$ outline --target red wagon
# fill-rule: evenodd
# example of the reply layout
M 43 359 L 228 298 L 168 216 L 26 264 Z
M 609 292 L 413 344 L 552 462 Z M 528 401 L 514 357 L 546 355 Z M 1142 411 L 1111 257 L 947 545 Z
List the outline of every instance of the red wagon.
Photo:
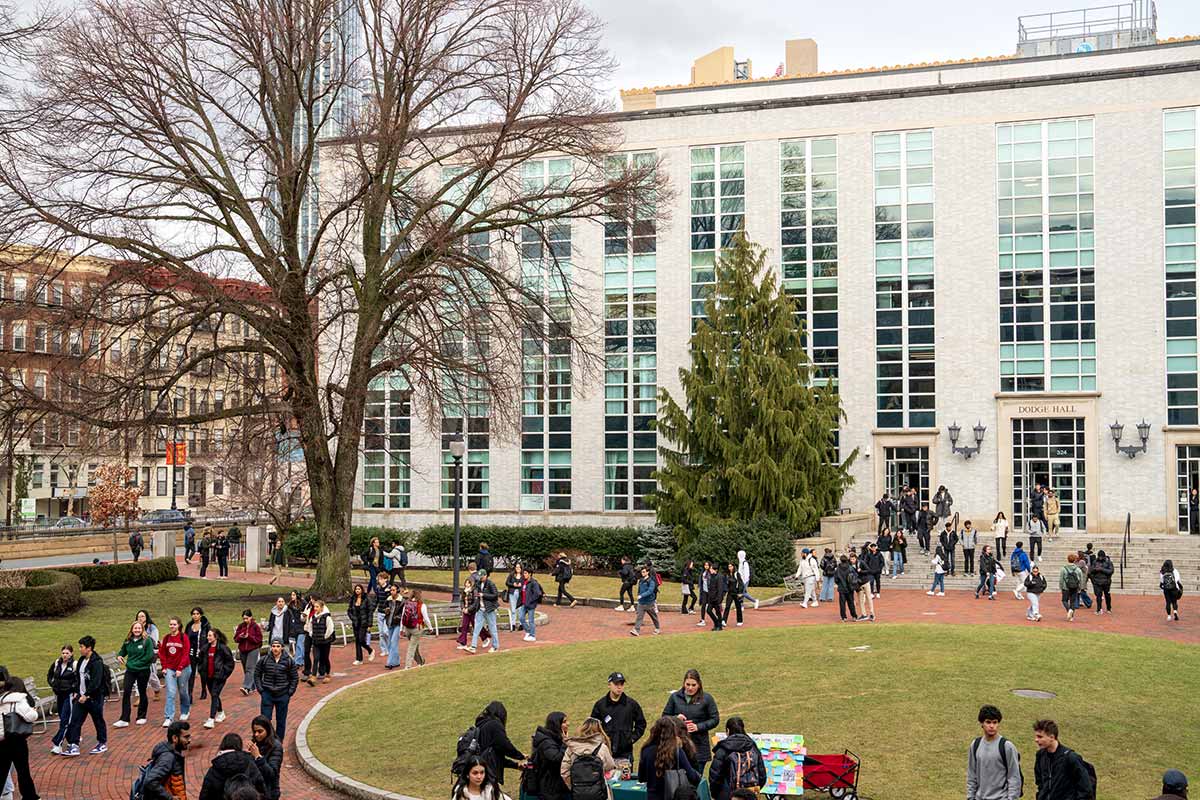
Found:
M 803 788 L 827 794 L 840 800 L 858 800 L 858 778 L 860 759 L 848 749 L 841 754 L 821 755 L 806 754 L 804 759 L 803 772 Z

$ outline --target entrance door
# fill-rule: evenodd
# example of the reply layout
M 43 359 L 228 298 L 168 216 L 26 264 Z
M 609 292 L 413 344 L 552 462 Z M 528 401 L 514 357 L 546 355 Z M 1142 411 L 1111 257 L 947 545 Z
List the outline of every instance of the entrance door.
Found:
M 1189 502 L 1190 492 L 1194 489 L 1200 489 L 1200 445 L 1176 445 L 1177 468 L 1176 472 L 1177 478 L 1176 492 L 1177 510 L 1177 531 L 1181 533 L 1200 533 L 1200 520 L 1196 511 Z
M 929 451 L 927 447 L 886 447 L 885 452 L 885 488 L 891 497 L 897 498 L 901 490 L 912 488 L 916 490 L 919 502 L 927 502 L 930 498 L 929 475 Z
M 1076 517 L 1076 511 L 1077 505 L 1075 464 L 1074 460 L 1055 460 L 1050 462 L 1050 476 L 1049 485 L 1058 497 L 1060 502 L 1060 528 L 1062 532 L 1073 532 L 1077 530 Z

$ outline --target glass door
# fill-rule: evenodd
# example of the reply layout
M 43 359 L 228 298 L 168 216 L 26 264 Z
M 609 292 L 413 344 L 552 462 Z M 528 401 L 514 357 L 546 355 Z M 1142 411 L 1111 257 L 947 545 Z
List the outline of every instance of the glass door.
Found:
M 1188 500 L 1193 489 L 1200 489 L 1200 445 L 1176 445 L 1177 469 L 1176 499 L 1177 503 L 1177 531 L 1182 533 L 1200 534 L 1200 520 L 1197 508 Z
M 1056 494 L 1060 502 L 1060 528 L 1062 532 L 1073 532 L 1082 527 L 1077 522 L 1077 506 L 1075 464 L 1075 460 L 1052 460 L 1050 464 L 1050 479 L 1049 486 Z

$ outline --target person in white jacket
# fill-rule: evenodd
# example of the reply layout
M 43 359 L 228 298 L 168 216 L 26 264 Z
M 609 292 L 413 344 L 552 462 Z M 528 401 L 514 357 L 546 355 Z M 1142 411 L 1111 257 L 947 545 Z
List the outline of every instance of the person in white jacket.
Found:
M 801 559 L 795 577 L 804 583 L 804 595 L 801 607 L 807 608 L 810 601 L 814 607 L 819 607 L 816 591 L 816 586 L 820 573 L 818 561 L 810 548 L 804 547 L 801 552 Z
M 6 729 L 4 738 L 0 740 L 0 767 L 6 782 L 10 764 L 17 774 L 17 784 L 21 797 L 35 799 L 39 797 L 30 770 L 28 744 L 29 733 L 19 733 Z M 33 700 L 26 691 L 23 681 L 15 676 L 11 676 L 6 668 L 0 666 L 0 715 L 15 714 L 19 719 L 31 724 L 37 720 L 38 714 Z
M 740 549 L 737 554 L 738 562 L 737 570 L 745 587 L 742 597 L 746 600 L 752 601 L 756 610 L 759 606 L 759 601 L 751 596 L 748 590 L 750 583 L 751 572 L 750 567 L 746 558 L 746 552 Z

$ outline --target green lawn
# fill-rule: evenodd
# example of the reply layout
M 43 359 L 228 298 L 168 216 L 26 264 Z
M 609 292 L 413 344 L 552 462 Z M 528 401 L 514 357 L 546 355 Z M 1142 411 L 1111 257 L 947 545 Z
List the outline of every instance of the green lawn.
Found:
M 320 759 L 340 772 L 393 791 L 434 800 L 446 795 L 455 741 L 486 703 L 496 698 L 507 704 L 509 737 L 526 752 L 534 729 L 550 711 L 563 710 L 576 725 L 605 690 L 606 674 L 619 668 L 629 677 L 628 691 L 653 719 L 688 667 L 698 668 L 723 717 L 742 715 L 751 731 L 803 733 L 810 753 L 839 753 L 847 747 L 862 757 L 861 790 L 875 800 L 959 800 L 964 796 L 966 749 L 978 730 L 975 718 L 982 702 L 996 703 L 1006 716 L 1001 730 L 1018 745 L 1023 759 L 1027 798 L 1034 796 L 1032 722 L 1045 716 L 1059 721 L 1063 742 L 1079 751 L 1097 768 L 1100 800 L 1122 800 L 1159 794 L 1159 777 L 1166 768 L 1193 769 L 1200 761 L 1200 703 L 1185 700 L 1200 696 L 1196 646 L 1117 635 L 999 626 L 887 625 L 845 627 L 829 626 L 730 632 L 717 637 L 707 633 L 545 647 L 453 662 L 383 678 L 346 693 L 323 711 L 311 726 L 309 742 Z M 383 719 L 403 730 L 419 731 L 421 757 L 393 759 L 377 734 Z M 1056 691 L 1056 700 L 1030 700 L 1011 695 L 1013 687 Z M 507 788 L 516 795 L 516 776 Z
M 614 577 L 605 577 L 576 574 L 568 585 L 569 592 L 580 597 L 598 597 L 615 599 L 619 596 L 620 580 Z M 406 579 L 414 581 L 450 585 L 452 581 L 452 571 L 418 568 L 408 568 L 406 572 Z M 660 603 L 677 604 L 681 598 L 680 583 L 665 581 L 660 590 Z M 782 587 L 751 587 L 751 594 L 759 600 L 763 600 L 783 594 L 787 591 Z M 557 593 L 557 587 L 552 577 L 542 572 L 538 578 L 551 602 Z M 503 592 L 505 572 L 500 572 L 492 577 Z M 355 570 L 357 576 L 363 574 L 362 570 Z
M 146 609 L 164 636 L 167 631 L 167 620 L 172 614 L 186 621 L 193 606 L 200 605 L 211 623 L 225 632 L 231 640 L 244 608 L 250 608 L 257 618 L 265 617 L 276 596 L 289 592 L 289 588 L 244 584 L 232 582 L 181 578 L 162 584 L 127 589 L 85 592 L 86 605 L 72 615 L 54 620 L 0 620 L 0 662 L 17 675 L 34 677 L 39 686 L 44 685 L 46 670 L 65 642 L 75 643 L 84 633 L 96 637 L 98 652 L 105 653 L 118 651 L 137 610 Z

